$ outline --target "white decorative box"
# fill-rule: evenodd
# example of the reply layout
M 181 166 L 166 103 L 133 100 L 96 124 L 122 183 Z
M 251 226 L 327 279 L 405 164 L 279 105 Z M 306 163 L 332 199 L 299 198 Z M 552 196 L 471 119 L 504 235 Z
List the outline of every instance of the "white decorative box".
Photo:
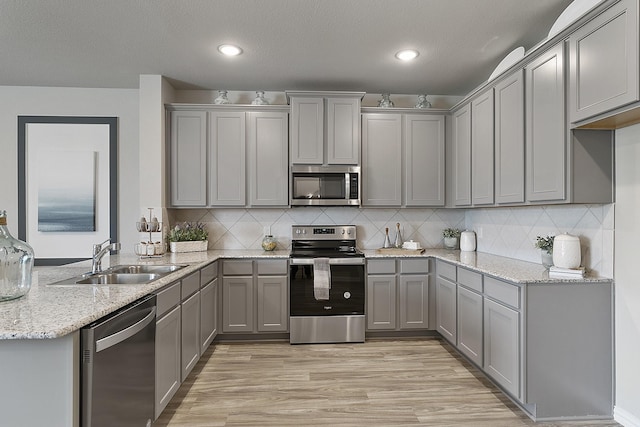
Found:
M 192 252 L 207 251 L 208 245 L 208 241 L 183 241 L 179 242 L 170 242 L 170 251 L 174 253 Z

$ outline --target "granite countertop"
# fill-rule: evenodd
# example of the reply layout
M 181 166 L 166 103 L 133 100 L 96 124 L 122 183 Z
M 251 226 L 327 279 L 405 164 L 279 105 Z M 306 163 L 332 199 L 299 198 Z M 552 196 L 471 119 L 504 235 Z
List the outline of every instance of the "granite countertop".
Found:
M 34 267 L 32 287 L 27 295 L 18 299 L 0 303 L 0 340 L 25 339 L 45 339 L 56 338 L 69 334 L 98 319 L 142 297 L 158 290 L 180 278 L 218 259 L 227 258 L 265 258 L 286 259 L 290 256 L 288 251 L 265 252 L 261 250 L 213 250 L 205 252 L 167 254 L 160 258 L 140 259 L 134 255 L 122 255 L 106 256 L 103 261 L 103 268 L 124 264 L 181 264 L 187 267 L 145 285 L 85 285 L 49 286 L 49 284 L 83 274 L 91 270 L 91 261 L 55 267 Z M 529 284 L 608 282 L 612 279 L 597 277 L 588 277 L 578 280 L 549 279 L 548 274 L 542 265 L 483 253 L 454 251 L 441 249 L 427 249 L 420 255 L 402 254 L 382 255 L 373 250 L 363 250 L 367 259 L 390 257 L 432 257 L 457 264 L 476 271 L 516 283 Z

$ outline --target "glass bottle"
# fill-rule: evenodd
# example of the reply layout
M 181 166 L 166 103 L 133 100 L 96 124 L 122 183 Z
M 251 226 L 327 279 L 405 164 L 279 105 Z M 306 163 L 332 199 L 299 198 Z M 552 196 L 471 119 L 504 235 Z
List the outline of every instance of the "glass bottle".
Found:
M 383 93 L 382 95 L 382 99 L 378 102 L 378 107 L 386 108 L 390 108 L 394 107 L 394 103 L 390 99 L 390 94 L 388 93 Z
M 276 249 L 277 243 L 276 239 L 271 235 L 265 235 L 262 241 L 262 246 L 263 250 L 268 251 L 272 251 Z
M 383 248 L 391 248 L 391 243 L 389 237 L 389 229 L 387 226 L 385 229 L 385 239 L 383 244 Z
M 403 240 L 402 239 L 400 229 L 400 223 L 397 223 L 396 226 L 396 234 L 394 242 L 394 247 L 398 248 L 402 248 L 403 244 Z
M 264 91 L 256 91 L 256 98 L 252 101 L 252 105 L 269 105 L 269 101 L 265 98 L 264 97 Z
M 33 249 L 26 243 L 12 237 L 8 229 L 6 211 L 2 210 L 0 213 L 0 301 L 4 301 L 18 298 L 28 293 L 31 286 L 34 257 Z
M 431 108 L 432 105 L 431 104 L 427 99 L 427 95 L 423 95 L 418 95 L 418 100 L 416 106 L 415 104 L 415 108 Z
M 231 103 L 227 96 L 228 91 L 226 90 L 218 90 L 219 96 L 214 100 L 214 104 L 220 105 L 225 104 L 229 104 Z

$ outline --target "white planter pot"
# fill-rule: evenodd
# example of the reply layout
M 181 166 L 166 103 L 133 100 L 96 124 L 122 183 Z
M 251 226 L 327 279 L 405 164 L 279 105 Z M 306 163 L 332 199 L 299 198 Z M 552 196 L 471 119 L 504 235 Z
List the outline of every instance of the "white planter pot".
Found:
M 193 252 L 206 251 L 208 247 L 208 241 L 184 241 L 180 242 L 170 242 L 170 251 L 174 253 Z

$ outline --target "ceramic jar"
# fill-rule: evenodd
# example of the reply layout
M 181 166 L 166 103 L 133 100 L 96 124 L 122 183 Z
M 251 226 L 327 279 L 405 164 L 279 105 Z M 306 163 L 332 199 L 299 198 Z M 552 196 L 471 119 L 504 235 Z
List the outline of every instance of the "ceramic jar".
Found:
M 565 233 L 554 237 L 553 247 L 553 265 L 562 268 L 569 268 L 571 269 L 580 267 L 581 261 L 581 254 L 580 241 L 578 237 Z
M 460 247 L 461 251 L 476 251 L 476 237 L 475 232 L 471 231 L 462 231 L 460 239 Z

